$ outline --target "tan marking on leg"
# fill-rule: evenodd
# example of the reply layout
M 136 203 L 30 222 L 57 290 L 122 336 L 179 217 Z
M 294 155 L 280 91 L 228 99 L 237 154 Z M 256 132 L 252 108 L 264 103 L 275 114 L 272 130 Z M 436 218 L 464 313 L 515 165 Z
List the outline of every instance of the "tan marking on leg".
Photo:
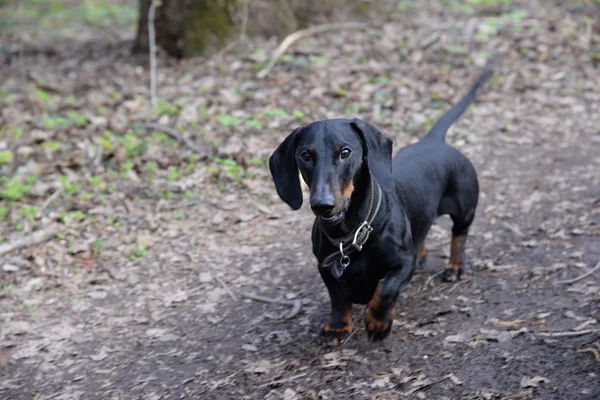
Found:
M 421 248 L 417 257 L 417 262 L 419 262 L 425 257 L 428 255 L 428 251 L 425 247 L 424 243 L 421 247 Z
M 450 259 L 449 263 L 456 266 L 456 268 L 460 268 L 460 265 L 462 261 L 461 259 L 460 248 L 462 241 L 462 236 L 452 236 L 451 247 Z
M 329 323 L 323 329 L 323 337 L 330 340 L 329 345 L 333 346 L 337 346 L 343 343 L 346 337 L 351 334 L 353 329 L 352 310 L 352 303 L 347 303 L 346 306 L 345 313 L 342 315 L 341 320 L 345 325 L 340 328 L 331 328 Z

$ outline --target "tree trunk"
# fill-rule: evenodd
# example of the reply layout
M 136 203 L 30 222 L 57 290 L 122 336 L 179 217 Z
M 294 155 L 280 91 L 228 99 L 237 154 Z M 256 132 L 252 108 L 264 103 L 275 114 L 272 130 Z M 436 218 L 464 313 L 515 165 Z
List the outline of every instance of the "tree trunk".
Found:
M 156 43 L 170 55 L 179 58 L 196 56 L 205 54 L 205 52 L 223 47 L 236 32 L 236 28 L 230 15 L 230 11 L 235 5 L 233 0 L 163 0 L 162 5 L 155 10 L 155 23 Z M 149 47 L 148 38 L 148 12 L 152 0 L 140 0 L 140 12 L 138 22 L 138 31 L 133 51 L 140 52 L 147 52 Z
M 162 0 L 162 6 L 156 9 L 155 18 L 156 43 L 170 55 L 179 58 L 210 54 L 224 46 L 236 36 L 238 30 L 242 26 L 244 3 L 248 3 L 247 30 L 248 35 L 276 36 L 282 38 L 298 29 L 303 28 L 310 24 L 345 20 L 358 15 L 363 17 L 381 0 L 372 0 L 367 3 L 363 0 L 226 0 Z M 148 11 L 152 0 L 139 0 L 140 10 L 138 22 L 138 31 L 133 51 L 148 52 Z

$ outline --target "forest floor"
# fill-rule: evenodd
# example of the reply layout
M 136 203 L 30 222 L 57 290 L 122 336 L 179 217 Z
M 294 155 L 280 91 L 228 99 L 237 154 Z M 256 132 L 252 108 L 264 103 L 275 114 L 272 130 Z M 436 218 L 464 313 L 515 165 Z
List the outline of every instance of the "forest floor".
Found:
M 50 241 L 0 255 L 0 399 L 398 399 L 600 399 L 600 271 L 576 280 L 600 263 L 600 27 L 597 9 L 528 1 L 499 2 L 492 9 L 428 1 L 414 9 L 399 1 L 402 10 L 364 31 L 341 31 L 302 39 L 280 61 L 265 79 L 256 79 L 278 41 L 248 42 L 208 60 L 175 61 L 159 56 L 158 117 L 150 112 L 148 57 L 130 55 L 131 41 L 47 42 L 33 47 L 5 40 L 0 61 L 0 248 L 41 229 L 57 228 Z M 466 90 L 492 52 L 504 54 L 502 66 L 471 108 L 449 133 L 447 140 L 470 158 L 478 171 L 481 188 L 480 204 L 467 251 L 475 273 L 472 281 L 447 284 L 435 280 L 449 254 L 449 221 L 442 217 L 428 235 L 429 261 L 401 296 L 391 336 L 382 343 L 369 344 L 362 325 L 363 309 L 355 307 L 355 334 L 339 349 L 319 345 L 319 331 L 327 321 L 330 303 L 311 252 L 310 231 L 313 218 L 306 206 L 294 213 L 276 194 L 265 162 L 272 151 L 295 127 L 324 118 L 358 116 L 383 128 L 393 137 L 395 150 L 418 139 Z M 301 304 L 301 312 L 289 319 L 290 305 L 258 302 L 245 297 L 248 293 Z M 172 127 L 177 135 L 165 134 L 160 126 Z

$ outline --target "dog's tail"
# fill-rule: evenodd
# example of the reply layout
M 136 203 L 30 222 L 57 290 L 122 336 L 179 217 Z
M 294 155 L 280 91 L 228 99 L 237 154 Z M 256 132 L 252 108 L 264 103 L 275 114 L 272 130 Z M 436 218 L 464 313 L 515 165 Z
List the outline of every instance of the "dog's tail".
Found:
M 468 107 L 475 99 L 476 92 L 490 77 L 494 75 L 494 66 L 496 63 L 498 57 L 494 57 L 489 59 L 482 74 L 478 78 L 469 91 L 461 100 L 443 115 L 433 126 L 425 137 L 424 139 L 431 139 L 444 141 L 447 132 L 452 124 L 457 120 L 458 120 Z

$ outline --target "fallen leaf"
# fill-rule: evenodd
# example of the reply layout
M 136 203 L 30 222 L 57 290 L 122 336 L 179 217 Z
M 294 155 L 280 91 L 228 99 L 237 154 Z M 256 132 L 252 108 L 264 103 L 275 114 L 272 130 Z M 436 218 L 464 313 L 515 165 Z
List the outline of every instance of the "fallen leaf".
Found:
M 527 388 L 531 387 L 536 388 L 541 383 L 548 383 L 549 381 L 547 378 L 539 376 L 535 376 L 531 378 L 530 378 L 526 376 L 521 379 L 520 386 L 522 388 Z

